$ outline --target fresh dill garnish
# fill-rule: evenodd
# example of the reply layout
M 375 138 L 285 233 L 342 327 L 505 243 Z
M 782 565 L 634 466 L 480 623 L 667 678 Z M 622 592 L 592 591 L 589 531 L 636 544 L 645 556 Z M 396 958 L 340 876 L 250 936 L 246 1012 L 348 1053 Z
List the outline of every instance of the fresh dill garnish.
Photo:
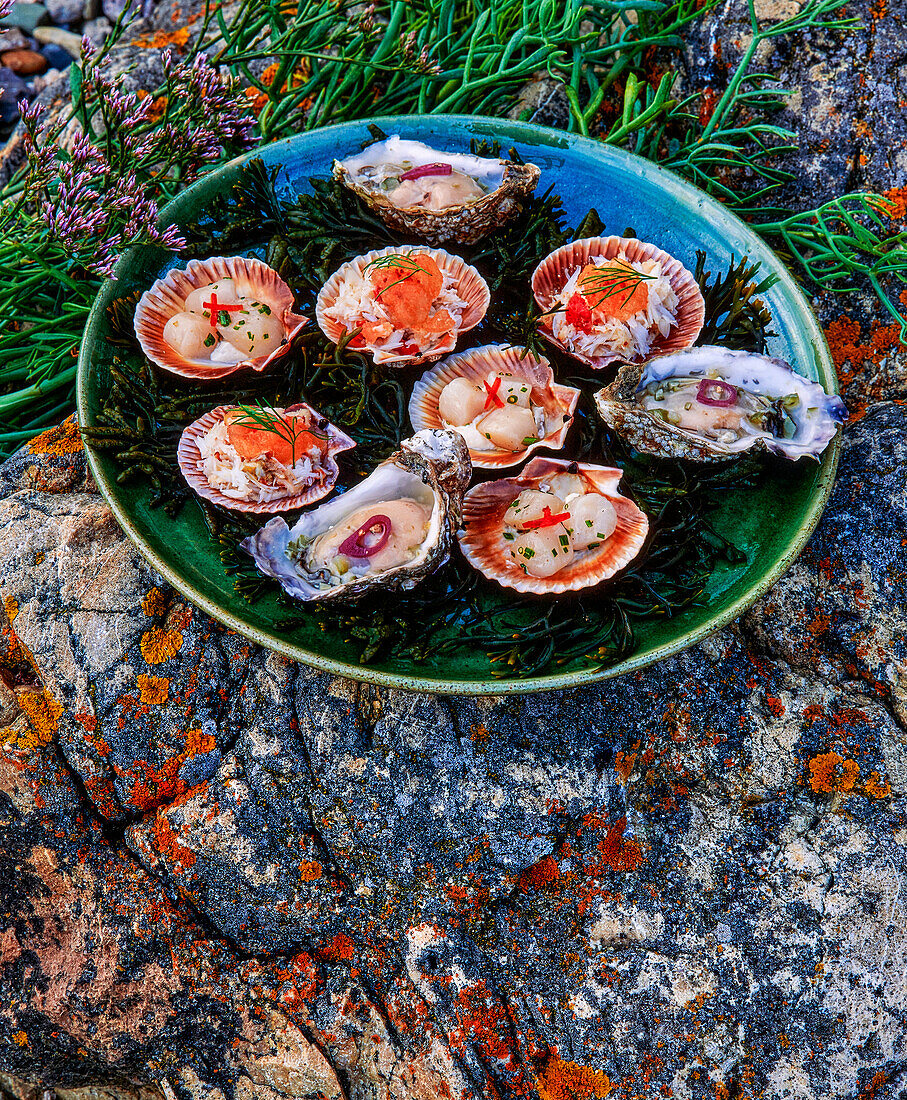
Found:
M 596 301 L 590 304 L 593 309 L 599 307 L 605 300 L 627 292 L 619 308 L 627 305 L 640 285 L 645 282 L 655 280 L 658 276 L 638 271 L 634 268 L 617 263 L 598 266 L 596 270 L 579 279 L 577 286 L 584 298 L 588 300 L 593 297 L 597 297 Z
M 393 287 L 410 279 L 418 272 L 428 275 L 432 274 L 413 257 L 413 252 L 404 254 L 393 253 L 378 257 L 366 264 L 364 270 L 367 271 L 371 269 L 380 270 L 399 268 L 407 273 L 375 292 L 375 297 L 378 298 Z
M 291 466 L 295 465 L 297 458 L 297 445 L 302 437 L 307 435 L 322 441 L 326 440 L 328 436 L 307 424 L 306 418 L 293 416 L 287 417 L 285 412 L 269 407 L 259 400 L 253 404 L 240 404 L 235 407 L 239 412 L 239 416 L 231 416 L 231 424 L 253 427 L 276 436 L 291 445 Z

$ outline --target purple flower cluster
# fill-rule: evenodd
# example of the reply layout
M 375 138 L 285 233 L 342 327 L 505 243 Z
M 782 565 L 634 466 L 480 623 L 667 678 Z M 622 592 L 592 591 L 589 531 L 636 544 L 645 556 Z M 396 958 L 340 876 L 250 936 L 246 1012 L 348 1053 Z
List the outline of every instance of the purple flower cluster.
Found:
M 169 52 L 163 56 L 164 87 L 159 99 L 122 91 L 101 70 L 88 39 L 82 44 L 82 117 L 88 124 L 63 154 L 58 143 L 63 127 L 39 124 L 42 108 L 20 104 L 29 164 L 27 188 L 38 215 L 65 251 L 91 271 L 103 275 L 112 275 L 118 256 L 130 245 L 149 242 L 175 251 L 186 245 L 175 225 L 160 229 L 157 198 L 163 185 L 177 178 L 185 184 L 227 152 L 234 152 L 251 141 L 254 119 L 248 111 L 247 101 L 232 81 L 225 81 L 201 54 L 189 62 L 175 63 Z M 155 105 L 164 105 L 160 119 L 155 119 Z

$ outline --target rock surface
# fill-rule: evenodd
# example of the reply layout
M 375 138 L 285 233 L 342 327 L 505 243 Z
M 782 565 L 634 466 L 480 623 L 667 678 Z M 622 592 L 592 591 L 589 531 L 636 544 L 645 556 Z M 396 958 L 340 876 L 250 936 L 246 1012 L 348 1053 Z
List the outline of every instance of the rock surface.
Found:
M 596 688 L 520 698 L 449 699 L 376 689 L 325 676 L 253 646 L 185 603 L 142 563 L 93 487 L 71 423 L 41 437 L 0 469 L 0 589 L 6 614 L 0 644 L 0 907 L 0 1088 L 51 1085 L 62 1099 L 209 1100 L 530 1098 L 900 1100 L 907 1094 L 907 376 L 895 326 L 867 318 L 857 297 L 818 302 L 853 417 L 831 503 L 804 554 L 778 585 L 737 623 L 677 658 Z M 875 187 L 893 188 L 906 135 L 890 117 L 862 167 Z M 844 166 L 810 149 L 801 177 L 838 191 Z M 880 67 L 889 27 L 855 30 Z M 818 63 L 810 45 L 784 62 L 807 77 Z M 804 102 L 820 92 L 804 80 Z

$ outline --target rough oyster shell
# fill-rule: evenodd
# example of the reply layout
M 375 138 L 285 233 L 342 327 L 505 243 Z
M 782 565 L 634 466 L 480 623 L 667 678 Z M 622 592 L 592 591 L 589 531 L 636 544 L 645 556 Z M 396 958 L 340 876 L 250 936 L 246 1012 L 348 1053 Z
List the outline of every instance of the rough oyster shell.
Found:
M 486 576 L 504 586 L 527 594 L 550 595 L 591 587 L 608 579 L 624 568 L 639 554 L 646 540 L 649 524 L 647 516 L 630 500 L 617 491 L 623 473 L 621 469 L 540 457 L 532 459 L 518 476 L 479 484 L 470 489 L 463 500 L 463 529 L 458 535 L 461 550 L 471 565 Z M 537 488 L 549 478 L 560 473 L 578 473 L 587 483 L 590 489 L 607 497 L 617 512 L 617 526 L 613 534 L 595 550 L 579 551 L 573 562 L 548 579 L 525 575 L 505 552 L 503 541 L 504 513 L 521 491 Z
M 596 406 L 604 422 L 641 452 L 660 456 L 706 462 L 726 460 L 749 450 L 766 450 L 793 460 L 806 456 L 817 459 L 848 415 L 841 397 L 827 394 L 819 383 L 811 381 L 798 373 L 784 360 L 718 346 L 704 346 L 687 350 L 640 365 L 626 365 L 620 368 L 613 383 L 595 393 Z M 698 377 L 715 376 L 738 388 L 769 395 L 774 399 L 796 392 L 800 398 L 799 405 L 787 411 L 797 425 L 796 435 L 789 439 L 756 435 L 746 436 L 727 444 L 668 423 L 638 404 L 638 396 L 649 383 L 673 377 Z
M 547 423 L 552 426 L 544 438 L 516 452 L 501 450 L 469 450 L 473 467 L 495 469 L 519 465 L 534 451 L 543 447 L 557 450 L 563 447 L 580 394 L 578 389 L 557 384 L 549 362 L 529 354 L 521 356 L 519 349 L 505 345 L 485 345 L 447 358 L 425 373 L 415 386 L 409 403 L 409 416 L 414 429 L 445 428 L 439 413 L 440 395 L 445 386 L 456 377 L 465 377 L 480 383 L 491 370 L 509 373 L 524 379 L 532 385 L 532 402 L 544 409 Z
M 471 466 L 465 442 L 457 433 L 446 431 L 424 431 L 401 443 L 401 449 L 375 469 L 372 474 L 353 488 L 314 510 L 303 515 L 291 530 L 282 518 L 276 518 L 240 544 L 252 557 L 261 572 L 276 579 L 291 596 L 306 601 L 336 598 L 355 599 L 378 586 L 388 591 L 411 588 L 447 561 L 459 519 L 462 497 L 471 475 Z M 302 563 L 291 559 L 287 553 L 288 544 L 302 536 L 312 539 L 328 530 L 357 509 L 372 502 L 402 497 L 413 493 L 433 502 L 428 534 L 419 555 L 405 565 L 343 584 L 326 585 L 321 574 L 306 572 Z
M 693 274 L 675 258 L 652 244 L 632 238 L 609 236 L 577 239 L 550 253 L 533 272 L 531 284 L 536 303 L 545 311 L 552 308 L 558 295 L 572 274 L 596 257 L 613 259 L 622 253 L 632 262 L 661 260 L 663 274 L 669 281 L 678 298 L 677 321 L 666 336 L 656 335 L 646 360 L 684 349 L 694 344 L 704 323 L 704 300 Z M 624 357 L 617 354 L 592 358 L 569 347 L 555 337 L 543 318 L 538 329 L 545 339 L 572 357 L 596 369 L 600 369 Z
M 293 339 L 309 319 L 293 312 L 294 296 L 288 285 L 269 267 L 258 259 L 243 257 L 213 257 L 203 260 L 191 260 L 185 269 L 172 269 L 140 297 L 134 316 L 135 332 L 143 352 L 152 361 L 167 371 L 187 378 L 210 380 L 222 378 L 242 369 L 264 370 L 289 352 Z M 269 305 L 284 323 L 286 341 L 267 355 L 234 363 L 208 363 L 184 358 L 166 342 L 163 335 L 164 327 L 170 318 L 183 311 L 186 298 L 194 290 L 227 277 L 233 280 L 240 294 L 253 296 Z
M 523 200 L 533 192 L 538 182 L 541 170 L 535 165 L 437 150 L 423 143 L 393 136 L 385 141 L 374 143 L 361 153 L 342 161 L 333 161 L 332 174 L 354 192 L 391 228 L 414 236 L 435 245 L 453 241 L 463 244 L 472 244 L 499 227 L 521 208 Z M 416 167 L 441 161 L 452 164 L 453 168 L 494 188 L 482 198 L 436 211 L 419 206 L 400 208 L 391 203 L 385 196 L 361 186 L 356 177 L 361 168 L 381 163 L 409 160 Z
M 335 343 L 339 343 L 348 331 L 341 323 L 326 316 L 324 311 L 336 302 L 340 294 L 342 283 L 354 273 L 364 277 L 365 268 L 376 259 L 389 254 L 407 254 L 415 251 L 424 252 L 432 257 L 442 272 L 451 276 L 457 284 L 457 293 L 468 305 L 459 328 L 452 338 L 438 345 L 429 352 L 406 356 L 397 355 L 366 344 L 365 349 L 371 351 L 375 365 L 412 366 L 436 361 L 454 350 L 459 335 L 477 326 L 484 317 L 490 303 L 490 289 L 478 271 L 461 258 L 442 249 L 416 248 L 409 246 L 392 246 L 357 257 L 341 266 L 321 289 L 316 302 L 316 320 L 322 332 Z
M 326 476 L 321 484 L 314 484 L 303 492 L 263 502 L 244 501 L 230 497 L 210 484 L 200 466 L 202 459 L 199 447 L 199 439 L 208 433 L 234 406 L 218 406 L 188 426 L 182 433 L 177 453 L 180 470 L 192 489 L 201 497 L 229 509 L 264 514 L 287 511 L 302 508 L 323 498 L 331 492 L 339 475 L 339 469 L 333 456 L 356 446 L 355 441 L 341 431 L 312 407 L 304 403 L 298 403 L 280 411 L 295 412 L 306 410 L 311 413 L 317 427 L 329 436 L 328 448 L 322 463 Z

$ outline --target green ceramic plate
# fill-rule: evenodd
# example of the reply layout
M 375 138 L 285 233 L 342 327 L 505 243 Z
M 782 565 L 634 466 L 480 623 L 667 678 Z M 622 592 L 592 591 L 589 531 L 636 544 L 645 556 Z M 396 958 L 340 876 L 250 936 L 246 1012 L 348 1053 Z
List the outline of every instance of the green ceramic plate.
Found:
M 700 603 L 671 618 L 638 623 L 638 647 L 630 658 L 601 671 L 570 667 L 557 674 L 514 680 L 492 679 L 483 653 L 416 663 L 397 659 L 362 666 L 354 662 L 342 640 L 312 626 L 286 628 L 290 615 L 270 594 L 252 605 L 236 594 L 205 531 L 198 509 L 186 508 L 175 520 L 149 507 L 149 493 L 142 484 L 117 485 L 114 459 L 88 447 L 88 458 L 99 487 L 126 532 L 150 564 L 195 605 L 252 640 L 311 666 L 359 680 L 413 690 L 466 694 L 521 693 L 580 685 L 623 674 L 684 650 L 739 615 L 768 589 L 795 560 L 815 526 L 830 492 L 841 446 L 839 438 L 819 463 L 793 462 L 782 483 L 770 478 L 761 489 L 730 493 L 712 523 L 748 554 L 744 566 L 719 566 L 712 574 Z M 400 131 L 440 147 L 467 148 L 471 137 L 500 141 L 543 168 L 539 191 L 554 183 L 571 225 L 594 206 L 611 234 L 631 225 L 640 238 L 653 241 L 692 268 L 697 248 L 705 251 L 712 271 L 725 270 L 733 256 L 762 261 L 762 273 L 774 272 L 779 280 L 765 296 L 778 334 L 768 349 L 834 392 L 836 379 L 824 336 L 797 286 L 775 255 L 742 222 L 697 189 L 643 159 L 584 138 L 526 124 L 465 116 L 373 119 L 387 133 Z M 365 122 L 345 124 L 301 135 L 254 152 L 269 165 L 281 165 L 284 186 L 306 191 L 308 177 L 327 174 L 332 160 L 356 152 L 369 137 Z M 109 377 L 107 305 L 121 291 L 110 282 L 101 291 L 87 325 L 79 361 L 78 404 L 81 423 L 92 426 Z M 216 194 L 232 185 L 242 157 L 211 173 L 176 199 L 162 213 L 166 223 L 190 219 Z M 173 264 L 163 252 L 140 247 L 123 258 L 117 275 L 131 286 L 147 286 Z

